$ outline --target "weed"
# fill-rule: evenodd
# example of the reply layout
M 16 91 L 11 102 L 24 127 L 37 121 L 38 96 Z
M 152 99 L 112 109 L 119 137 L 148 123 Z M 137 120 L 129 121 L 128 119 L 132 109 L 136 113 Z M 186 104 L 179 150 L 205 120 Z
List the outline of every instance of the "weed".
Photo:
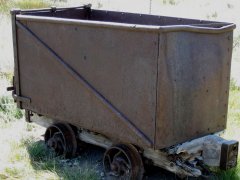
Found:
M 238 36 L 234 37 L 233 42 L 233 48 L 234 50 L 240 47 L 240 33 Z
M 179 3 L 175 1 L 177 0 L 164 0 L 161 2 L 165 5 L 177 5 Z
M 9 12 L 9 8 L 10 10 L 12 5 L 13 5 L 11 0 L 0 0 L 0 13 L 8 13 Z
M 232 78 L 231 77 L 230 84 L 230 89 L 231 91 L 240 90 L 240 87 L 238 86 L 237 85 L 236 80 Z
M 48 1 L 40 0 L 0 0 L 0 13 L 9 14 L 9 12 L 12 8 L 29 9 L 42 8 L 49 7 L 53 4 Z
M 51 150 L 47 149 L 43 141 L 34 142 L 31 140 L 29 141 L 25 141 L 25 145 L 26 145 L 29 156 L 30 160 L 31 158 L 31 163 L 34 168 L 34 169 L 47 171 L 54 172 L 64 179 L 74 180 L 81 179 L 97 179 L 97 176 L 94 168 L 88 168 L 91 166 L 87 164 L 85 166 L 77 167 L 72 167 L 67 165 L 62 164 L 62 160 L 63 160 L 61 156 L 56 157 L 54 153 Z
M 77 167 L 71 168 L 74 170 L 70 171 L 68 169 L 70 168 L 63 168 L 63 170 L 61 174 L 61 176 L 64 178 L 62 179 L 77 180 L 81 179 L 88 180 L 94 180 L 99 179 L 97 175 L 97 173 L 96 173 L 94 168 L 90 168 L 92 167 L 87 163 L 86 164 L 81 166 L 82 167 Z
M 240 167 L 239 165 L 235 168 L 233 168 L 226 171 L 219 170 L 217 173 L 216 179 L 227 180 L 239 180 L 240 178 Z M 240 159 L 238 159 L 238 162 L 240 162 Z
M 0 72 L 0 79 L 5 79 L 9 82 L 12 83 L 12 79 L 13 75 L 11 72 Z
M 233 79 L 231 79 L 230 84 L 229 102 L 228 109 L 228 119 L 226 132 L 224 136 L 227 139 L 234 139 L 239 141 L 240 139 L 239 129 L 240 125 L 240 88 L 236 85 L 236 81 Z M 230 169 L 226 171 L 219 171 L 218 170 L 216 179 L 226 180 L 231 179 L 235 180 L 240 179 L 240 156 L 238 159 L 238 165 L 236 168 Z
M 217 18 L 218 15 L 217 12 L 215 12 L 211 15 L 212 17 L 213 18 Z
M 175 0 L 169 0 L 169 4 L 173 5 L 177 5 L 176 4 Z
M 30 123 L 27 123 L 26 126 L 26 131 L 28 131 L 28 132 L 33 130 L 35 127 L 35 125 Z
M 24 142 L 24 143 L 26 147 L 30 158 L 33 164 L 34 165 L 39 168 L 42 169 L 47 170 L 51 170 L 54 166 L 55 168 L 55 164 L 53 160 L 55 156 L 55 154 L 47 148 L 43 141 L 39 141 L 35 142 L 31 140 L 28 140 Z M 49 161 L 50 160 L 52 161 Z
M 11 161 L 9 162 L 15 163 L 13 162 L 18 162 L 24 159 L 26 155 L 23 153 L 21 144 L 14 141 L 12 142 L 10 142 L 10 146 L 12 147 L 12 155 L 9 160 Z
M 6 174 L 7 174 L 12 177 L 17 178 L 21 177 L 21 174 L 22 172 L 19 168 L 15 167 L 6 167 L 5 170 Z
M 211 14 L 207 14 L 206 17 L 208 20 L 215 19 L 219 16 L 218 15 L 217 12 L 215 12 Z
M 229 3 L 227 3 L 227 7 L 230 9 L 234 8 L 234 5 Z
M 99 9 L 103 7 L 103 4 L 99 2 L 97 4 L 97 8 Z
M 22 9 L 26 9 L 41 8 L 49 7 L 52 5 L 48 2 L 43 0 L 23 0 L 19 1 L 16 1 L 14 4 L 14 6 L 19 8 Z
M 0 97 L 0 113 L 4 113 L 2 114 L 6 115 L 7 119 L 10 121 L 14 119 L 21 119 L 23 117 L 23 113 L 20 109 L 19 110 L 16 106 L 13 99 L 11 98 L 13 97 L 7 96 L 4 96 Z

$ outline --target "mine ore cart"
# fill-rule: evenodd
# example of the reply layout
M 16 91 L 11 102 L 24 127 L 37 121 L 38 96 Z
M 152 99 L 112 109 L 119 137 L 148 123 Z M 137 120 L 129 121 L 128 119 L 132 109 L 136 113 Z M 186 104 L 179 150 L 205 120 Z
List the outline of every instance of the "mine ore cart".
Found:
M 107 148 L 103 160 L 106 175 L 118 177 L 124 179 L 142 179 L 144 172 L 144 163 L 148 162 L 172 172 L 181 177 L 188 176 L 200 177 L 206 173 L 205 165 L 227 169 L 236 166 L 238 150 L 238 142 L 225 140 L 219 136 L 219 132 L 223 131 L 226 127 L 233 35 L 234 24 L 229 23 L 130 13 L 99 10 L 91 9 L 90 5 L 80 7 L 40 9 L 32 10 L 12 10 L 13 43 L 15 64 L 13 87 L 8 88 L 13 91 L 13 96 L 19 108 L 26 110 L 26 121 L 35 122 L 46 127 L 45 139 L 46 145 L 68 158 L 75 156 L 81 141 Z

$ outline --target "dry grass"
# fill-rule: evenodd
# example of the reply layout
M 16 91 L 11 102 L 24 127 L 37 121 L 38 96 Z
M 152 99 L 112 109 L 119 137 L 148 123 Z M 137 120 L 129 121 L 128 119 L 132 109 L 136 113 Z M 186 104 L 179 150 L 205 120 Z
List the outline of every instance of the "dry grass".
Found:
M 239 134 L 240 126 L 240 87 L 236 85 L 236 83 L 233 79 L 231 80 L 230 89 L 229 101 L 228 110 L 228 117 L 227 128 L 225 133 L 223 138 L 236 140 L 240 142 L 240 132 Z M 219 171 L 218 174 L 218 178 L 224 180 L 229 180 L 231 179 L 236 180 L 240 179 L 240 156 L 238 159 L 238 165 L 237 167 L 227 171 Z
M 22 0 L 20 1 L 16 1 L 14 4 L 14 6 L 19 8 L 22 9 L 30 9 L 50 7 L 51 5 L 51 3 L 45 0 L 46 1 L 42 0 Z
M 51 5 L 50 1 L 42 0 L 0 0 L 0 13 L 9 13 L 9 10 L 12 8 L 29 9 L 38 8 L 42 8 L 51 6 Z
M 1 132 L 0 145 L 1 150 L 0 157 L 0 179 L 23 179 L 21 180 L 30 179 L 54 179 L 79 180 L 77 179 L 92 180 L 99 179 L 99 174 L 97 174 L 97 163 L 88 162 L 87 159 L 83 160 L 82 161 L 81 157 L 72 162 L 83 161 L 80 167 L 77 162 L 75 166 L 74 163 L 68 163 L 61 157 L 56 157 L 53 152 L 47 149 L 43 141 L 41 136 L 44 132 L 44 128 L 40 127 L 36 125 L 28 124 L 22 119 L 21 120 L 8 122 L 8 124 L 4 126 L 2 121 L 1 123 L 0 134 Z

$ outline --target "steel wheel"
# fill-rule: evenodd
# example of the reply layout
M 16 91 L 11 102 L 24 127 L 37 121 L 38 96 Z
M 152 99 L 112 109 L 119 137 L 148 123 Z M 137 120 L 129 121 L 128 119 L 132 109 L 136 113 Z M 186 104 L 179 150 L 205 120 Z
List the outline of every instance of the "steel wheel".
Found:
M 117 145 L 110 148 L 105 152 L 103 161 L 104 165 L 105 173 L 107 177 L 111 177 L 112 180 L 114 177 L 118 179 L 131 180 L 141 180 L 143 177 L 144 169 L 141 157 L 137 150 L 134 146 L 130 145 L 119 144 L 121 145 Z
M 75 156 L 76 155 L 77 147 L 77 140 L 74 132 L 71 127 L 67 124 L 65 124 L 57 123 L 48 127 L 45 133 L 45 143 L 49 148 L 53 149 L 57 156 L 58 155 L 62 155 L 66 158 L 70 158 Z

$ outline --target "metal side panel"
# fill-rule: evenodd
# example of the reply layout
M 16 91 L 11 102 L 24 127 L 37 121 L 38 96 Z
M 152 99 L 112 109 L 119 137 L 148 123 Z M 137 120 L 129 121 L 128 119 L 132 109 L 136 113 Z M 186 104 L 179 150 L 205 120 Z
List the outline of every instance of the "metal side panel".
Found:
M 226 124 L 228 101 L 228 97 L 232 48 L 232 32 L 221 33 L 217 34 L 205 34 L 189 32 L 171 32 L 160 34 L 158 72 L 158 99 L 156 137 L 156 148 L 163 148 L 208 134 L 220 131 L 226 128 Z
M 119 141 L 132 143 L 144 147 L 151 147 L 154 141 L 155 129 L 156 92 L 157 70 L 158 42 L 158 36 L 157 32 L 138 31 L 123 29 L 114 29 L 103 27 L 91 27 L 74 24 L 54 23 L 48 22 L 18 21 L 18 47 L 20 66 L 21 91 L 22 95 L 31 98 L 31 103 L 22 103 L 24 108 L 55 119 L 73 124 L 77 126 L 101 133 L 112 139 Z

